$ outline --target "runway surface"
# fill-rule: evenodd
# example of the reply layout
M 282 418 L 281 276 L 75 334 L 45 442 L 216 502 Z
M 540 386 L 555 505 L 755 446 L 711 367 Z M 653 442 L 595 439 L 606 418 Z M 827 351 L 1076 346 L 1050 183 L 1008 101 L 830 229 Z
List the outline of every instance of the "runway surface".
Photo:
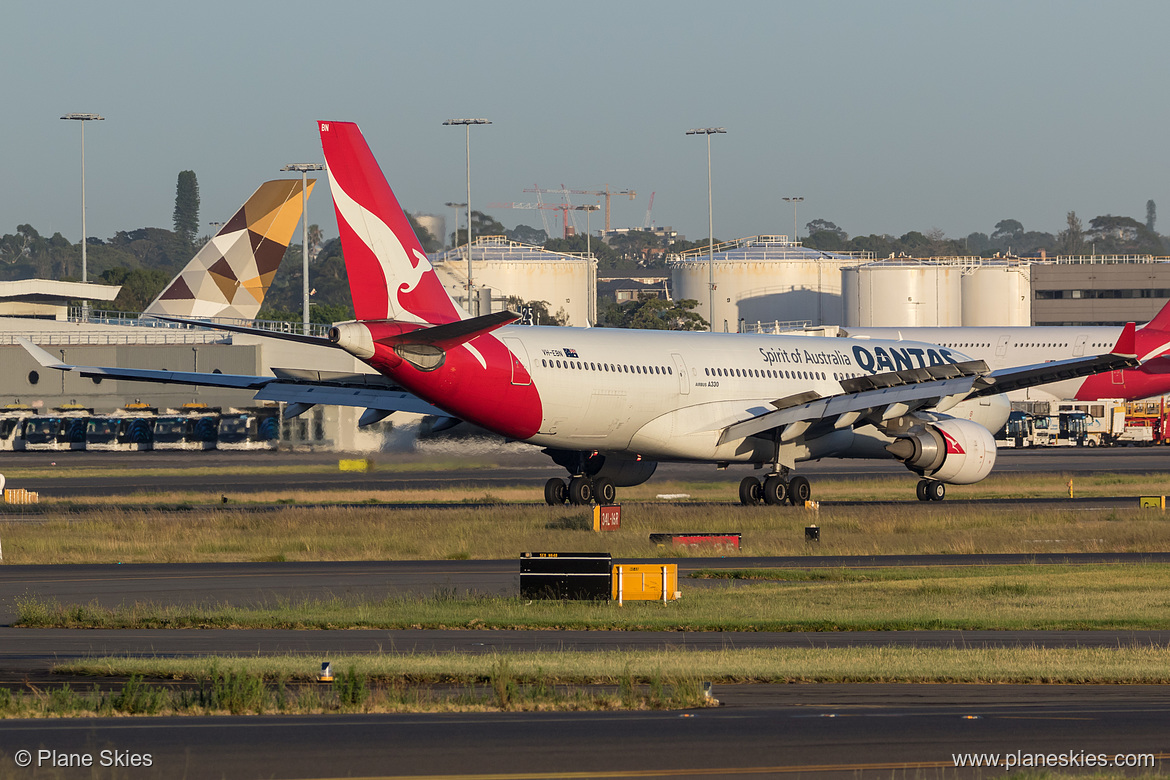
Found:
M 537 713 L 421 715 L 362 715 L 25 721 L 6 723 L 0 734 L 0 755 L 44 748 L 99 756 L 103 749 L 150 755 L 151 768 L 120 773 L 117 777 L 253 778 L 419 777 L 491 780 L 498 778 L 629 778 L 781 776 L 845 777 L 983 777 L 1003 774 L 1003 770 L 954 770 L 955 752 L 1095 755 L 1146 754 L 1161 763 L 1170 741 L 1170 697 L 1164 688 L 1153 686 L 872 686 L 784 685 L 788 700 L 779 704 L 752 704 L 750 692 L 738 703 L 731 691 L 716 690 L 728 703 L 723 707 L 687 712 Z
M 99 754 L 102 749 L 151 755 L 151 767 L 93 773 L 97 777 L 400 777 L 505 778 L 814 776 L 819 777 L 984 777 L 1004 770 L 955 769 L 952 752 L 1153 753 L 1161 760 L 1170 747 L 1170 689 L 1159 686 L 820 685 L 716 686 L 722 707 L 691 712 L 374 715 L 6 721 L 0 729 L 0 777 L 91 776 L 90 770 L 16 770 L 11 759 L 21 749 Z M 558 649 L 596 650 L 658 648 L 903 646 L 922 647 L 1170 645 L 1170 632 L 1040 631 L 741 633 L 554 631 L 78 631 L 12 629 L 15 599 L 31 593 L 68 602 L 193 604 L 212 603 L 254 604 L 298 598 L 369 597 L 448 590 L 514 595 L 518 584 L 518 561 L 400 562 L 22 566 L 0 566 L 0 684 L 47 683 L 54 662 L 102 654 L 167 655 L 304 653 L 314 663 L 330 654 L 427 651 L 479 653 Z M 949 566 L 1031 562 L 1170 561 L 1170 552 L 1155 555 L 915 556 L 678 559 L 682 576 L 697 568 L 814 566 Z M 508 456 L 500 470 L 297 475 L 298 487 L 386 489 L 428 481 L 482 488 L 505 484 L 541 485 L 554 470 L 539 456 Z M 1163 471 L 1162 449 L 1000 452 L 999 471 L 1101 472 Z M 65 465 L 109 467 L 104 478 L 45 478 L 45 490 L 119 494 L 142 490 L 142 479 L 117 474 L 118 468 L 146 465 L 139 454 L 48 453 L 0 456 L 0 471 L 39 458 Z M 149 490 L 280 490 L 288 477 L 203 477 L 182 474 L 150 481 Z M 845 478 L 885 475 L 914 480 L 897 464 L 846 462 L 807 464 L 802 473 Z M 730 492 L 748 469 L 716 472 L 709 467 L 663 465 L 656 479 L 726 481 Z M 212 453 L 201 465 L 304 462 L 289 454 Z M 184 453 L 148 464 L 163 467 L 190 462 Z M 687 588 L 710 584 L 689 579 Z
M 221 494 L 287 491 L 290 478 L 287 474 L 166 474 L 149 476 L 119 474 L 119 468 L 230 468 L 235 465 L 279 467 L 283 465 L 320 466 L 321 472 L 294 475 L 299 490 L 392 490 L 466 487 L 470 491 L 520 485 L 539 491 L 551 476 L 563 476 L 565 472 L 534 448 L 518 449 L 511 447 L 491 456 L 477 455 L 470 468 L 451 466 L 457 456 L 444 450 L 419 456 L 389 453 L 371 457 L 384 467 L 367 473 L 338 471 L 336 453 L 234 452 L 177 453 L 171 452 L 116 453 L 58 452 L 0 453 L 0 473 L 12 468 L 42 468 L 45 474 L 20 480 L 20 487 L 58 497 L 89 495 L 126 495 L 149 490 L 155 492 L 191 491 Z M 995 473 L 1045 472 L 1075 475 L 1103 472 L 1140 473 L 1164 471 L 1170 467 L 1170 448 L 1058 448 L 998 451 Z M 889 478 L 904 480 L 911 492 L 917 478 L 896 461 L 827 460 L 798 464 L 797 471 L 813 480 L 820 478 L 848 479 Z M 760 472 L 742 465 L 719 471 L 709 464 L 660 464 L 651 483 L 672 480 L 728 483 L 728 501 L 736 500 L 736 483 L 746 475 Z M 79 468 L 109 469 L 100 476 L 69 477 L 69 470 Z M 418 466 L 424 460 L 432 465 Z
M 0 625 L 10 624 L 15 617 L 15 599 L 33 594 L 67 603 L 96 603 L 108 607 L 141 600 L 163 605 L 230 604 L 248 606 L 291 600 L 356 597 L 378 599 L 391 595 L 429 595 L 438 590 L 513 596 L 519 591 L 519 558 L 512 560 L 393 561 L 241 563 L 11 565 L 0 567 Z M 955 566 L 1071 563 L 1076 564 L 1170 562 L 1170 553 L 1061 553 L 1033 554 L 749 557 L 676 558 L 680 580 L 701 569 L 920 566 Z M 687 588 L 712 587 L 723 581 L 686 579 Z M 658 562 L 662 559 L 621 559 L 627 563 Z

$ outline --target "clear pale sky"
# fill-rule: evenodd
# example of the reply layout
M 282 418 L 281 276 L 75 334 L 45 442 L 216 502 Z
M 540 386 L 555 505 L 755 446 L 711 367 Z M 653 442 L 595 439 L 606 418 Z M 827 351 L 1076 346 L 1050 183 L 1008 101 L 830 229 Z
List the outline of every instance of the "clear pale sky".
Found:
M 722 239 L 792 230 L 792 209 L 780 197 L 800 194 L 799 226 L 816 217 L 834 221 L 851 235 L 941 228 L 950 238 L 991 231 L 1000 219 L 1018 219 L 1029 230 L 1059 232 L 1070 209 L 1087 221 L 1106 213 L 1145 219 L 1145 201 L 1153 198 L 1167 215 L 1156 227 L 1170 233 L 1166 140 L 1170 127 L 1166 85 L 1170 4 L 1162 2 L 702 2 L 693 0 L 571 3 L 336 0 L 332 2 L 45 2 L 8 3 L 0 62 L 2 96 L 0 234 L 22 225 L 80 238 L 80 123 L 59 120 L 66 112 L 100 112 L 107 121 L 86 124 L 88 233 L 100 237 L 143 226 L 171 228 L 177 172 L 195 170 L 201 189 L 201 223 L 226 220 L 253 190 L 287 163 L 321 160 L 315 119 L 357 121 L 406 209 L 448 215 L 444 202 L 465 199 L 464 130 L 441 125 L 449 117 L 487 117 L 492 126 L 472 128 L 472 201 L 477 210 L 490 202 L 535 200 L 525 187 L 638 190 L 637 201 L 614 200 L 615 226 L 641 225 L 651 192 L 656 192 L 652 220 L 696 239 L 707 236 L 705 141 L 684 134 L 691 127 L 724 126 L 728 134 L 712 137 L 715 235 Z M 325 188 L 309 200 L 310 221 L 337 235 Z M 503 224 L 541 225 L 537 212 L 491 211 Z

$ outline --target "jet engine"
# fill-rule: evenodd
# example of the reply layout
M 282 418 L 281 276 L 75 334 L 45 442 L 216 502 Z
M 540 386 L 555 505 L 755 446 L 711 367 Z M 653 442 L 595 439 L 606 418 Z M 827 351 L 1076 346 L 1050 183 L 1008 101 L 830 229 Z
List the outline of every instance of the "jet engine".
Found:
M 983 426 L 967 420 L 942 419 L 913 428 L 905 434 L 900 434 L 885 449 L 916 473 L 933 480 L 953 484 L 970 484 L 982 481 L 990 472 L 996 459 L 996 446 L 991 433 Z

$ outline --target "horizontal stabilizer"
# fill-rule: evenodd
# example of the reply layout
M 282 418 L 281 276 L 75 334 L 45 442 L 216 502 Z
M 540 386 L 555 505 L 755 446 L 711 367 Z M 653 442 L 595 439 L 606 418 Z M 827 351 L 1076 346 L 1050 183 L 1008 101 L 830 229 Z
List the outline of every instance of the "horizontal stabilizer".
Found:
M 503 311 L 450 323 L 420 329 L 377 340 L 380 344 L 393 345 L 402 343 L 417 344 L 426 344 L 445 349 L 465 343 L 479 336 L 490 332 L 520 319 L 520 315 L 510 311 Z

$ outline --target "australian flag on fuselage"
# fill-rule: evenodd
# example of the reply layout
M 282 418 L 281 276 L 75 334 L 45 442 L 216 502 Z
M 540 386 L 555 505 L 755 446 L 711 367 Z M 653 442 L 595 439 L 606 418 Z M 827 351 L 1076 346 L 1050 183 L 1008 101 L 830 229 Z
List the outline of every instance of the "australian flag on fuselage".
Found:
M 568 348 L 564 348 L 564 353 L 566 357 L 576 359 L 579 357 L 577 352 L 573 349 Z

